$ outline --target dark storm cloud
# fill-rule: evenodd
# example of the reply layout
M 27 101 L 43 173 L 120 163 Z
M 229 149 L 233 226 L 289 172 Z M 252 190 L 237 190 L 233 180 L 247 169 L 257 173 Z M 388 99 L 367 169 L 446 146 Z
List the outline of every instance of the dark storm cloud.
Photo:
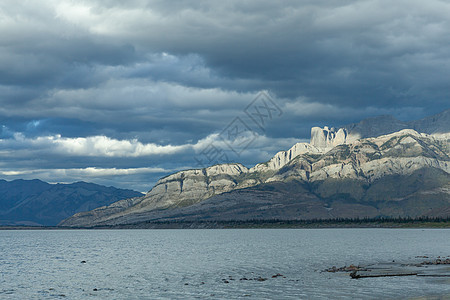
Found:
M 56 181 L 94 174 L 99 180 L 122 181 L 135 176 L 134 186 L 144 178 L 151 184 L 163 173 L 184 167 L 192 167 L 192 155 L 216 136 L 235 116 L 240 116 L 259 90 L 269 90 L 284 113 L 281 119 L 269 124 L 257 143 L 241 156 L 234 159 L 249 165 L 268 158 L 278 150 L 286 149 L 297 140 L 309 139 L 310 126 L 339 126 L 378 114 L 392 114 L 403 120 L 420 118 L 449 107 L 450 49 L 450 3 L 446 1 L 391 1 L 379 0 L 357 1 L 171 1 L 57 1 L 21 2 L 5 0 L 0 5 L 0 78 L 1 172 L 7 176 L 56 176 Z M 67 168 L 78 169 L 62 176 L 65 161 Z M 39 171 L 26 173 L 27 168 Z
M 219 19 L 225 29 L 218 43 L 207 43 L 202 36 L 193 36 L 199 39 L 188 43 L 191 51 L 202 52 L 209 64 L 231 76 L 259 78 L 263 84 L 282 96 L 288 97 L 307 96 L 314 102 L 331 103 L 344 106 L 365 106 L 370 104 L 378 107 L 424 106 L 424 99 L 429 103 L 446 103 L 450 90 L 444 87 L 449 71 L 448 3 L 440 2 L 411 2 L 357 1 L 324 6 L 316 5 L 296 7 L 279 7 L 275 11 L 267 10 L 247 16 L 239 5 L 224 13 L 230 18 Z M 243 20 L 236 26 L 229 26 L 234 17 L 240 15 Z M 247 26 L 252 30 L 241 30 L 240 25 L 246 25 L 256 19 L 256 26 Z M 170 45 L 177 51 L 186 44 Z M 281 9 L 285 9 L 286 14 L 277 14 Z M 204 44 L 213 46 L 203 48 Z

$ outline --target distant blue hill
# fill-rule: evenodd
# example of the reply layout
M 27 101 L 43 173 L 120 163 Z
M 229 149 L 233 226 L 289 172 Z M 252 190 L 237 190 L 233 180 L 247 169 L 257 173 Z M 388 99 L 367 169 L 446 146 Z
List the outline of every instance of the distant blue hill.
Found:
M 103 186 L 91 183 L 82 182 L 78 182 L 70 184 L 50 184 L 36 179 L 34 180 L 18 180 L 10 181 L 0 180 L 0 225 L 45 225 L 47 226 L 56 225 L 62 220 L 78 212 L 87 211 L 91 210 L 95 208 L 108 205 L 119 200 L 135 197 L 142 196 L 142 193 L 136 191 Z

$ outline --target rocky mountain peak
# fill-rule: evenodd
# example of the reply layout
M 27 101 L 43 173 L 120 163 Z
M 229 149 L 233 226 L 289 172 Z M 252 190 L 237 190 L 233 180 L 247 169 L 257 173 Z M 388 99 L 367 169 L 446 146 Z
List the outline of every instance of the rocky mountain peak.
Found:
M 310 144 L 318 148 L 326 149 L 330 149 L 338 145 L 343 144 L 350 143 L 362 138 L 377 137 L 401 131 L 407 129 L 411 129 L 421 133 L 426 133 L 432 135 L 444 135 L 450 133 L 450 108 L 440 113 L 420 120 L 405 122 L 401 121 L 390 115 L 384 115 L 368 118 L 363 120 L 358 123 L 349 124 L 338 129 L 326 126 L 322 128 L 314 126 L 311 130 L 311 140 Z
M 311 128 L 311 139 L 310 144 L 318 148 L 332 148 L 337 145 L 346 143 L 348 135 L 347 129 L 343 128 L 335 129 L 334 127 L 330 128 L 326 126 L 324 128 L 316 127 Z
M 311 143 L 298 143 L 288 150 L 278 152 L 273 158 L 250 169 L 240 164 L 221 164 L 202 169 L 181 171 L 163 178 L 145 196 L 88 212 L 78 214 L 62 223 L 69 226 L 128 223 L 147 218 L 148 214 L 157 216 L 161 210 L 167 211 L 196 206 L 213 197 L 247 190 L 268 184 L 297 182 L 310 186 L 308 190 L 313 190 L 325 181 L 332 185 L 311 195 L 304 189 L 306 202 L 316 197 L 344 197 L 346 189 L 357 185 L 357 190 L 351 192 L 354 199 L 370 199 L 378 201 L 385 196 L 382 183 L 371 193 L 366 192 L 369 186 L 385 178 L 406 178 L 415 174 L 420 182 L 423 171 L 433 178 L 438 178 L 439 182 L 435 184 L 440 190 L 427 191 L 427 193 L 435 193 L 439 199 L 448 196 L 449 187 L 450 159 L 449 133 L 435 133 L 447 131 L 448 124 L 444 124 L 449 116 L 448 111 L 436 116 L 413 122 L 401 122 L 390 116 L 383 116 L 369 119 L 337 129 L 332 127 L 315 127 L 311 129 Z M 348 187 L 340 182 L 353 182 Z M 421 194 L 417 194 L 414 199 L 421 199 Z M 419 130 L 412 128 L 414 123 Z M 392 193 L 398 193 L 393 188 Z M 301 197 L 295 194 L 291 197 Z M 226 207 L 226 203 L 219 204 Z

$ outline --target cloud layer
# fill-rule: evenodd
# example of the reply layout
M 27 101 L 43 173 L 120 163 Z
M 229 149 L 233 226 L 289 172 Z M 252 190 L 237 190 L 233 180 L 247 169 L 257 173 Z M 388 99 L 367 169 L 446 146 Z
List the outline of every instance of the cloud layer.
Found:
M 337 126 L 380 114 L 392 114 L 403 120 L 421 118 L 449 107 L 450 49 L 450 5 L 449 1 L 385 0 L 341 1 L 285 1 L 281 3 L 270 1 L 143 1 L 53 1 L 25 2 L 5 0 L 0 3 L 0 154 L 0 173 L 3 178 L 52 178 L 52 182 L 78 180 L 85 175 L 90 181 L 103 182 L 143 190 L 151 188 L 158 177 L 174 170 L 195 166 L 195 157 L 237 117 L 243 118 L 259 137 L 246 151 L 232 158 L 249 166 L 289 147 L 289 143 L 308 139 L 310 126 Z M 268 90 L 284 114 L 261 131 L 242 113 L 260 90 Z M 145 170 L 137 174 L 98 172 L 92 170 Z M 61 175 L 63 169 L 71 170 Z M 84 173 L 75 170 L 91 170 Z

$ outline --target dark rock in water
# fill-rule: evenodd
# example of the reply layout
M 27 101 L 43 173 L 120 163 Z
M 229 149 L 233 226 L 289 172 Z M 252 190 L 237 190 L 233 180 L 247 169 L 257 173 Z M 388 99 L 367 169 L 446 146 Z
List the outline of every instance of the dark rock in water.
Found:
M 428 261 L 424 261 L 418 264 L 416 264 L 416 266 L 425 265 L 445 265 L 450 264 L 450 258 L 445 259 L 443 256 L 441 259 L 440 255 L 437 259 Z
M 366 278 L 385 277 L 407 276 L 415 276 L 419 274 L 415 272 L 403 273 L 390 273 L 372 274 L 357 274 L 358 271 L 354 271 L 350 273 L 350 277 L 353 279 Z
M 227 280 L 223 280 L 223 282 L 228 284 L 230 282 Z
M 354 279 L 364 278 L 383 277 L 411 276 L 428 277 L 450 277 L 450 269 L 446 266 L 450 264 L 450 257 L 438 257 L 437 259 L 420 262 L 402 263 L 396 263 L 395 261 L 387 263 L 381 263 L 371 264 L 365 267 L 356 266 L 352 265 L 339 268 L 334 267 L 324 270 L 327 272 L 350 272 L 350 277 Z
M 366 270 L 362 267 L 353 265 L 352 263 L 350 266 L 346 266 L 338 268 L 336 268 L 336 266 L 331 267 L 331 268 L 323 270 L 326 272 L 348 272 L 359 271 Z
M 98 289 L 96 288 L 94 288 L 93 291 L 98 291 Z
M 245 281 L 249 280 L 245 277 L 244 277 L 239 280 L 243 281 Z
M 83 261 L 80 262 L 83 263 L 83 264 L 87 262 L 83 260 Z
M 184 285 L 186 286 L 190 284 L 186 283 Z

